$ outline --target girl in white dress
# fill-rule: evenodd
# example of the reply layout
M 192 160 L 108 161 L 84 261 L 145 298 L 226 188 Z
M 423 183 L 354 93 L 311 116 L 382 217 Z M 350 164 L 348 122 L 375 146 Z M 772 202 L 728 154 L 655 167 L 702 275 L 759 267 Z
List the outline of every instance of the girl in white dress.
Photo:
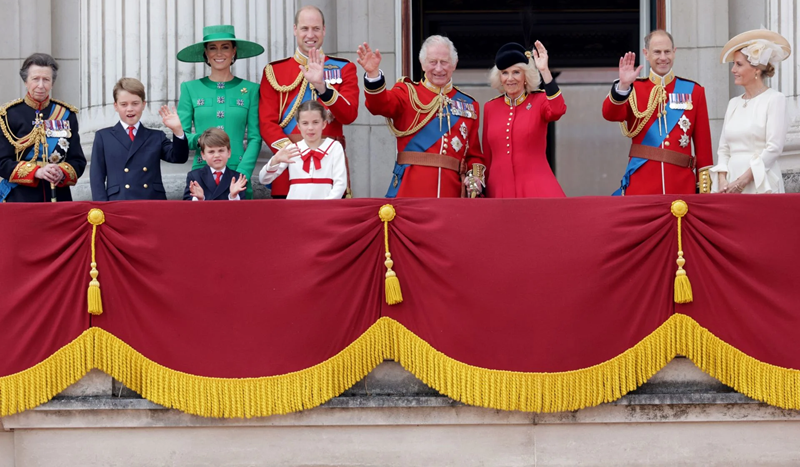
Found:
M 275 154 L 259 173 L 259 181 L 263 184 L 272 183 L 284 170 L 289 169 L 290 187 L 286 199 L 341 199 L 345 191 L 347 183 L 345 158 L 343 148 L 339 142 L 329 138 L 322 138 L 322 132 L 327 124 L 326 119 L 327 110 L 319 102 L 311 100 L 301 104 L 296 115 L 297 123 L 303 140 L 295 144 L 289 144 Z
M 739 34 L 728 42 L 722 51 L 722 63 L 733 61 L 732 73 L 736 84 L 745 88 L 744 94 L 730 99 L 726 113 L 718 149 L 718 164 L 709 170 L 717 175 L 712 180 L 712 192 L 725 193 L 784 193 L 782 174 L 778 160 L 783 150 L 788 124 L 786 118 L 786 99 L 783 94 L 770 88 L 764 83 L 764 78 L 774 76 L 775 65 L 789 56 L 791 49 L 787 40 L 780 35 L 768 30 L 760 29 Z

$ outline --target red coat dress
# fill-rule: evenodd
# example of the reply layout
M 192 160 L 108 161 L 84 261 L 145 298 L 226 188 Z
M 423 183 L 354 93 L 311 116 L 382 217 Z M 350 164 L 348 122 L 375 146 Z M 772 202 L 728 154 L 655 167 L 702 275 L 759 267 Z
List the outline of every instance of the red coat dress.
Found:
M 378 82 L 365 81 L 365 101 L 367 109 L 374 115 L 381 115 L 392 121 L 395 128 L 402 131 L 411 129 L 412 125 L 423 121 L 428 114 L 439 111 L 435 108 L 429 112 L 417 112 L 412 101 L 414 92 L 423 106 L 431 103 L 441 92 L 452 101 L 446 106 L 442 119 L 435 115 L 431 121 L 429 130 L 438 137 L 426 139 L 422 145 L 417 138 L 424 129 L 409 135 L 397 137 L 397 152 L 412 151 L 450 156 L 463 164 L 465 170 L 471 170 L 474 163 L 486 165 L 482 152 L 478 133 L 479 117 L 479 103 L 450 84 L 441 89 L 424 80 L 420 84 L 405 77 L 401 78 L 390 91 L 386 89 L 385 81 L 382 76 Z M 419 165 L 408 165 L 399 181 L 396 173 L 389 185 L 398 185 L 396 197 L 460 197 L 462 193 L 461 175 L 453 170 Z
M 291 57 L 270 63 L 265 68 L 260 87 L 259 112 L 259 125 L 262 138 L 274 153 L 290 143 L 289 134 L 298 137 L 300 133 L 294 119 L 296 111 L 295 103 L 299 100 L 299 104 L 312 98 L 310 87 L 302 76 L 299 66 L 307 64 L 307 57 L 298 51 Z M 357 117 L 360 93 L 357 80 L 356 68 L 354 64 L 344 59 L 326 56 L 324 65 L 326 85 L 330 88 L 316 98 L 332 113 L 333 121 L 329 122 L 323 132 L 323 137 L 340 138 L 344 147 L 343 126 L 352 123 Z M 287 196 L 289 188 L 288 171 L 272 183 L 272 196 Z M 303 96 L 296 98 L 301 90 L 305 91 Z
M 506 96 L 500 96 L 488 102 L 484 109 L 483 144 L 484 154 L 489 164 L 487 178 L 487 197 L 494 198 L 560 197 L 565 196 L 546 159 L 547 127 L 548 123 L 559 119 L 566 111 L 566 104 L 555 82 L 551 81 L 546 90 L 521 95 L 514 102 Z
M 658 138 L 663 140 L 657 147 L 668 149 L 691 156 L 694 145 L 695 165 L 698 171 L 713 165 L 710 130 L 707 105 L 703 87 L 689 80 L 676 78 L 694 84 L 691 96 L 691 108 L 682 111 L 690 123 L 686 132 L 678 125 L 674 126 L 668 134 L 665 133 Z M 630 184 L 623 194 L 695 194 L 697 179 L 694 169 L 668 163 L 649 160 L 630 177 Z M 641 112 L 647 109 L 650 93 L 658 83 L 663 83 L 667 96 L 664 105 L 668 113 L 677 111 L 670 106 L 673 101 L 687 102 L 689 97 L 675 93 L 676 77 L 671 70 L 665 77 L 661 77 L 652 72 L 649 78 L 639 78 L 633 84 L 636 96 L 636 108 Z M 631 95 L 623 96 L 616 91 L 616 82 L 603 104 L 603 117 L 608 121 L 626 122 L 629 129 L 633 129 L 636 120 L 629 102 Z M 632 138 L 632 145 L 642 144 L 649 129 L 656 124 L 654 131 L 658 131 L 658 118 L 655 111 L 639 134 Z

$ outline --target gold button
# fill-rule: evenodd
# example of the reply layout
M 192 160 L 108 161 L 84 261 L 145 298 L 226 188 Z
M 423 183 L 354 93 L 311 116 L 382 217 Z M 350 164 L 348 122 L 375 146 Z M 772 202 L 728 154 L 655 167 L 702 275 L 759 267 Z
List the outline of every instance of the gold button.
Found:
M 148 184 L 144 184 L 143 186 L 145 189 L 148 188 Z
M 126 184 L 125 187 L 126 189 L 130 189 L 130 185 Z
M 143 170 L 145 172 L 149 171 L 148 170 L 147 167 L 144 167 Z
M 124 172 L 128 173 L 129 172 L 129 168 L 125 168 L 124 171 Z
M 669 141 L 665 141 L 667 142 L 664 142 L 664 146 L 667 147 L 670 145 Z

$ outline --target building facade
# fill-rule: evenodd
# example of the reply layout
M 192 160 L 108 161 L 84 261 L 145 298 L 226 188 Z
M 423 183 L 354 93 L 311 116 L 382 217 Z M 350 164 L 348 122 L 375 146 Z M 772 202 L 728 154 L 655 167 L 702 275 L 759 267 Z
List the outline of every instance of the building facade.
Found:
M 128 0 L 38 0 L 30 2 L 4 0 L 0 3 L 8 19 L 8 31 L 0 41 L 0 75 L 6 85 L 0 91 L 2 103 L 20 97 L 25 91 L 16 71 L 24 58 L 35 51 L 48 52 L 57 58 L 62 68 L 52 94 L 79 107 L 82 143 L 89 158 L 95 131 L 116 122 L 111 88 L 122 75 L 138 78 L 146 85 L 149 104 L 142 121 L 149 126 L 161 127 L 156 110 L 163 104 L 176 105 L 181 82 L 205 76 L 205 65 L 180 63 L 174 58 L 180 49 L 201 39 L 203 25 L 231 23 L 236 27 L 237 35 L 265 46 L 266 54 L 234 64 L 234 75 L 260 83 L 263 68 L 268 62 L 291 55 L 295 46 L 292 27 L 295 9 L 313 3 L 325 12 L 327 33 L 324 46 L 326 53 L 355 61 L 357 46 L 366 41 L 383 52 L 382 68 L 390 81 L 411 69 L 417 53 L 409 32 L 415 17 L 407 11 L 420 3 L 409 0 L 270 0 Z M 796 22 L 799 14 L 796 0 L 659 0 L 641 0 L 638 13 L 641 18 L 640 32 L 650 28 L 654 17 L 674 35 L 678 49 L 675 66 L 676 74 L 695 80 L 706 87 L 715 149 L 729 98 L 744 91 L 733 84 L 728 65 L 718 64 L 720 49 L 731 36 L 762 25 L 784 35 L 797 51 Z M 558 80 L 568 105 L 568 112 L 558 123 L 554 141 L 556 174 L 568 196 L 605 195 L 616 189 L 627 161 L 628 140 L 621 136 L 617 125 L 601 119 L 600 105 L 617 73 L 615 67 L 561 68 Z M 395 154 L 395 144 L 382 118 L 371 116 L 362 104 L 357 121 L 345 128 L 348 145 L 354 194 L 358 197 L 380 197 L 386 193 Z M 796 78 L 798 64 L 796 52 L 779 68 L 770 85 L 787 95 L 790 127 L 781 163 L 789 192 L 800 190 L 800 111 Z M 488 70 L 459 68 L 453 80 L 482 103 L 498 94 L 487 85 Z M 173 198 L 181 192 L 188 167 L 164 164 L 165 184 Z M 75 189 L 77 199 L 90 199 L 88 171 Z M 264 145 L 260 165 L 271 155 Z M 651 9 L 660 8 L 657 16 Z

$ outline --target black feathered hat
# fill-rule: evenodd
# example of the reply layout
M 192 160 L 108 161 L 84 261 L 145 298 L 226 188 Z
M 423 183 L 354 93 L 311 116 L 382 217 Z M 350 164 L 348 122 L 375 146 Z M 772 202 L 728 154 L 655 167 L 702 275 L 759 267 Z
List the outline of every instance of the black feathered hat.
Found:
M 501 46 L 496 55 L 495 64 L 498 70 L 503 70 L 519 63 L 527 64 L 529 60 L 528 52 L 521 44 L 512 42 Z

